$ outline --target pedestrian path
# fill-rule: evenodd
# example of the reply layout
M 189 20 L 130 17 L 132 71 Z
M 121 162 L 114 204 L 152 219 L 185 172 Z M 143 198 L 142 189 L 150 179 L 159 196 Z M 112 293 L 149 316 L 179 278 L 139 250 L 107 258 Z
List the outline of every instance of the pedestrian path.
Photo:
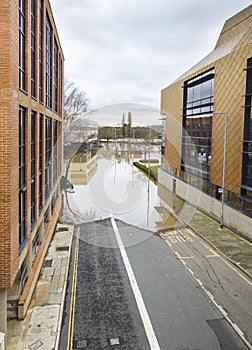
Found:
M 37 349 L 42 350 L 57 349 L 61 326 L 62 314 L 64 305 L 65 293 L 67 281 L 72 239 L 73 235 L 73 227 L 59 224 L 58 225 L 49 248 L 38 280 L 30 307 L 26 317 L 23 321 L 13 320 L 8 321 L 7 344 L 7 350 L 30 350 Z
M 184 221 L 188 223 L 188 226 L 205 239 L 219 251 L 225 255 L 229 259 L 251 276 L 252 276 L 252 243 L 238 235 L 233 232 L 225 227 L 222 230 L 220 227 L 220 223 L 198 210 L 192 207 L 187 203 L 183 208 L 183 217 Z M 189 216 L 191 218 L 188 220 Z

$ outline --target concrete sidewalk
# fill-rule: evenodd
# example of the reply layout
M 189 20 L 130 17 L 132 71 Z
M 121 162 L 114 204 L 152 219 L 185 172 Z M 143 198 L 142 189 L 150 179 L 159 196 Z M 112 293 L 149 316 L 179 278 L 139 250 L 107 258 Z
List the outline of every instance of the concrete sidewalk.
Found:
M 223 254 L 246 273 L 252 279 L 252 243 L 238 235 L 233 232 L 225 227 L 222 230 L 220 227 L 220 223 L 205 214 L 187 204 L 183 209 L 183 221 L 187 223 L 189 227 L 207 241 L 217 250 Z
M 66 286 L 67 282 L 73 232 L 73 227 L 65 225 L 58 224 L 54 235 L 46 256 L 35 290 L 32 301 L 25 319 L 23 321 L 13 320 L 8 320 L 7 343 L 7 350 L 33 350 L 37 349 L 42 350 L 46 350 L 57 349 L 60 333 Z

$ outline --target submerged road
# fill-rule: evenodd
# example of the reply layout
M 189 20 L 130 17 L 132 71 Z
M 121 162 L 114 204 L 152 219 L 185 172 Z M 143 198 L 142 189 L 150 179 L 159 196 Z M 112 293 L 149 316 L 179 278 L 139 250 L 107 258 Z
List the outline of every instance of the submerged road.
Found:
M 175 241 L 165 236 L 161 238 L 152 234 L 148 231 L 131 226 L 112 218 L 98 223 L 90 223 L 81 226 L 76 248 L 75 265 L 73 261 L 71 280 L 69 284 L 68 301 L 65 309 L 66 315 L 70 315 L 70 321 L 63 321 L 64 334 L 68 333 L 68 339 L 62 336 L 60 349 L 80 349 L 101 350 L 109 349 L 146 350 L 150 349 L 159 350 L 229 350 L 248 349 L 218 308 L 204 291 L 182 262 L 181 257 L 186 257 L 184 247 L 177 249 L 175 253 L 172 247 Z M 224 264 L 220 258 L 219 264 Z

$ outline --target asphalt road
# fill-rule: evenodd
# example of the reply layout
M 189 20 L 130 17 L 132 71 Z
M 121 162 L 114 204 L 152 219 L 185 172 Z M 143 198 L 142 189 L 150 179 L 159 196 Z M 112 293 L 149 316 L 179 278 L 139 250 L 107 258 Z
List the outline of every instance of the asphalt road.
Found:
M 73 268 L 70 275 L 69 290 L 72 294 L 68 299 L 65 310 L 65 315 L 73 313 L 68 328 L 73 330 L 67 333 L 70 338 L 69 349 L 84 349 L 101 350 L 109 349 L 146 350 L 150 349 L 175 350 L 238 350 L 247 348 L 221 313 L 189 271 L 182 261 L 189 260 L 199 267 L 202 256 L 200 252 L 196 258 L 195 252 L 186 252 L 186 246 L 177 247 L 177 241 L 173 238 L 155 236 L 142 229 L 127 225 L 120 221 L 116 221 L 116 229 L 111 223 L 110 219 L 97 224 L 93 223 L 80 226 L 80 235 L 78 253 L 75 260 L 77 268 Z M 228 284 L 223 284 L 222 278 L 226 276 L 228 266 L 219 258 L 219 265 L 224 265 L 219 276 L 212 272 L 216 279 L 213 283 L 223 289 L 228 288 Z M 66 340 L 61 343 L 60 349 L 65 349 Z M 192 238 L 188 247 L 197 240 Z M 218 266 L 211 265 L 211 269 L 218 269 Z M 67 316 L 63 323 L 66 328 L 67 323 Z M 196 251 L 200 250 L 196 243 Z M 126 248 L 122 247 L 120 239 Z
M 190 271 L 193 271 L 194 275 L 203 285 L 205 289 L 211 293 L 217 302 L 228 313 L 228 317 L 236 324 L 237 324 L 244 334 L 244 335 L 252 345 L 252 282 L 250 278 L 218 252 L 214 250 L 201 238 L 188 229 L 172 231 L 162 234 L 162 237 L 180 261 L 182 261 Z

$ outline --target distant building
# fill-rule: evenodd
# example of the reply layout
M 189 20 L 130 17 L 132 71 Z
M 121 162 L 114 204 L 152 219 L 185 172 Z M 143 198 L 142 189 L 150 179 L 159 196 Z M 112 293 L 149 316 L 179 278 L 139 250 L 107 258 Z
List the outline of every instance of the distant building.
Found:
M 62 171 L 63 141 L 63 79 L 64 59 L 49 0 L 21 0 L 17 1 L 1 0 L 0 11 L 1 24 L 0 31 L 0 187 L 0 332 L 6 333 L 7 308 L 8 303 L 8 316 L 22 319 L 26 314 L 39 273 L 57 221 L 61 206 L 60 180 Z
M 224 224 L 252 238 L 251 231 L 252 201 L 252 112 L 251 108 L 252 94 L 252 4 L 226 21 L 213 51 L 203 59 L 161 92 L 161 113 L 166 115 L 166 135 L 164 165 L 159 175 L 160 181 L 183 198 L 185 198 L 188 187 L 196 189 L 187 200 L 193 204 L 199 204 L 199 208 L 216 218 L 220 217 L 220 203 L 223 181 L 225 190 Z M 225 121 L 227 116 L 227 121 L 225 175 L 223 179 L 224 139 Z M 195 197 L 200 193 L 197 189 L 202 190 L 199 202 L 195 203 Z

